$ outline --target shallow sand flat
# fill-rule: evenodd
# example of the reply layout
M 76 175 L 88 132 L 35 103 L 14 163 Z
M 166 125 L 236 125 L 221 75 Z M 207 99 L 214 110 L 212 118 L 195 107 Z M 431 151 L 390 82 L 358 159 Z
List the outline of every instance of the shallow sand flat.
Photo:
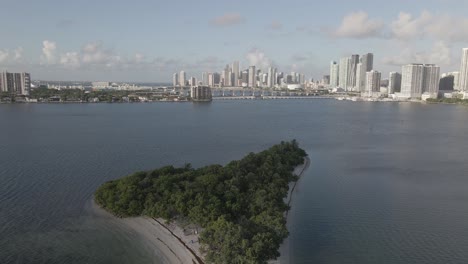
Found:
M 101 217 L 109 217 L 109 224 L 114 224 L 124 229 L 135 233 L 142 238 L 143 244 L 147 247 L 151 254 L 161 262 L 170 264 L 189 263 L 196 264 L 201 263 L 193 253 L 176 237 L 170 232 L 172 232 L 182 239 L 191 249 L 196 254 L 200 256 L 199 250 L 198 237 L 195 235 L 183 236 L 183 230 L 175 225 L 163 225 L 164 220 L 160 219 L 156 220 L 148 217 L 119 218 L 114 216 L 103 209 L 93 202 L 93 212 Z M 195 242 L 192 244 L 192 240 Z

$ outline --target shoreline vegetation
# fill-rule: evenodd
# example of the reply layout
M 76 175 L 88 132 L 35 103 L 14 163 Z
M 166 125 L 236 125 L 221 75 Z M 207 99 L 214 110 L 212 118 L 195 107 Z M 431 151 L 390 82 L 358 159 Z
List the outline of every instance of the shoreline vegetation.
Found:
M 289 234 L 286 227 L 287 212 L 294 184 L 300 177 L 294 173 L 302 174 L 309 164 L 307 155 L 294 140 L 290 142 L 283 142 L 259 153 L 251 153 L 242 159 L 230 162 L 226 166 L 214 165 L 194 169 L 188 164 L 180 168 L 169 166 L 146 172 L 138 172 L 124 178 L 105 183 L 96 191 L 94 199 L 98 205 L 114 215 L 120 217 L 124 220 L 131 219 L 160 227 L 158 232 L 141 232 L 148 238 L 153 240 L 158 248 L 166 246 L 166 254 L 177 256 L 170 263 L 186 263 L 176 258 L 191 256 L 189 263 L 265 263 L 279 257 L 279 248 L 283 241 Z M 169 236 L 159 237 L 162 229 Z M 179 244 L 179 248 L 170 245 L 175 241 Z M 180 244 L 186 248 L 181 251 Z

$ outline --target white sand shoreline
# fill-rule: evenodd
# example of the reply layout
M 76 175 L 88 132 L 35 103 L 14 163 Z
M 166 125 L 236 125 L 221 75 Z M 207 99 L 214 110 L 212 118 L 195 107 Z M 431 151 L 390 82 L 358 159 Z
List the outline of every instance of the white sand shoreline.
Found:
M 199 249 L 198 235 L 193 234 L 189 235 L 184 235 L 184 230 L 174 224 L 165 224 L 164 219 L 154 219 L 142 216 L 141 217 L 121 218 L 116 217 L 103 209 L 93 202 L 93 208 L 96 213 L 110 217 L 115 224 L 123 226 L 135 233 L 140 237 L 147 248 L 151 250 L 153 255 L 158 257 L 163 263 L 174 264 L 203 264 L 204 262 Z

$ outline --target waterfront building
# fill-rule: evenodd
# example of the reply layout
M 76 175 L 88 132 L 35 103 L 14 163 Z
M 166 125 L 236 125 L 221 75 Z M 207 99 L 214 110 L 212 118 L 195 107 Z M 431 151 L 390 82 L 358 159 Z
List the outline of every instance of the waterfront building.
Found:
M 395 72 L 390 72 L 389 76 L 388 93 L 389 94 L 393 94 L 396 92 L 400 93 L 401 89 L 402 76 L 401 73 Z
M 380 93 L 381 79 L 381 73 L 377 71 L 373 70 L 372 70 L 366 73 L 366 84 L 365 93 L 370 97 L 372 97 L 377 94 Z
M 174 73 L 173 76 L 173 85 L 174 87 L 178 86 L 179 82 L 178 73 Z M 94 88 L 94 85 L 93 86 Z
M 179 86 L 181 86 L 182 87 L 186 85 L 186 75 L 185 71 L 180 71 L 179 76 L 179 84 L 178 82 Z
M 256 71 L 256 67 L 254 66 L 250 66 L 248 72 L 248 86 L 252 88 L 255 88 L 257 84 Z
M 410 64 L 402 66 L 402 74 L 401 95 L 402 97 L 411 98 L 421 98 L 422 94 L 423 79 L 424 69 L 424 64 Z
M 191 87 L 191 95 L 192 101 L 197 102 L 207 102 L 212 101 L 212 92 L 210 87 L 206 86 L 195 86 Z
M 338 62 L 332 61 L 330 64 L 330 87 L 334 88 L 339 86 L 339 64 L 336 63 Z
M 454 89 L 454 76 L 450 74 L 443 74 L 440 79 L 439 86 L 439 90 L 442 91 L 453 91 Z
M 31 87 L 31 81 L 30 74 L 28 73 L 10 73 L 5 71 L 0 73 L 0 91 L 3 92 L 8 92 L 13 93 L 17 95 L 29 95 Z
M 468 93 L 468 48 L 464 48 L 462 51 L 461 67 L 460 69 L 459 76 L 458 89 L 463 92 L 466 93 Z
M 339 70 L 339 76 L 338 80 L 339 82 L 338 86 L 343 89 L 347 90 L 349 78 L 348 79 L 351 60 L 351 58 L 349 57 L 345 57 L 340 59 Z
M 439 88 L 440 74 L 440 67 L 436 65 L 432 64 L 425 64 L 423 70 L 423 80 L 422 93 L 425 93 L 432 97 L 437 97 L 438 92 Z

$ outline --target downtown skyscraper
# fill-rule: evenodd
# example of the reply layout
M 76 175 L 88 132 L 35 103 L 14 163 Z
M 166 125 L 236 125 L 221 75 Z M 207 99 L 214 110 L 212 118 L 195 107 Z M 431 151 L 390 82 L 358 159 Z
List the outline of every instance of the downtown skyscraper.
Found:
M 330 87 L 334 87 L 332 88 L 338 87 L 339 83 L 339 64 L 338 64 L 334 61 L 333 60 L 330 64 Z
M 355 89 L 356 91 L 360 91 L 362 92 L 366 86 L 366 73 L 372 70 L 373 70 L 373 59 L 374 57 L 372 53 L 368 53 L 361 56 L 359 64 L 357 65 L 356 74 L 356 80 Z
M 468 93 L 468 48 L 464 48 L 462 52 L 462 56 L 460 72 L 459 73 L 459 79 L 458 86 L 459 90 L 465 93 Z

